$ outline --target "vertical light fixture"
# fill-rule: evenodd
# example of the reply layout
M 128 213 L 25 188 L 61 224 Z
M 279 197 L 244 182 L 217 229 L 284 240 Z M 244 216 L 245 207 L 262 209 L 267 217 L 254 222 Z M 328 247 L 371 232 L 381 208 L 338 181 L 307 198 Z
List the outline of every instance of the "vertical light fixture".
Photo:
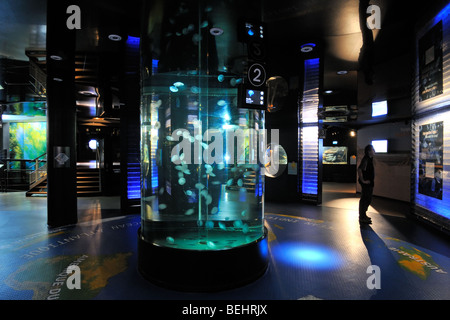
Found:
M 316 200 L 318 196 L 319 152 L 318 129 L 319 86 L 320 84 L 320 58 L 304 60 L 304 82 L 303 93 L 299 108 L 299 154 L 302 164 L 299 184 L 299 190 L 303 199 L 312 200 Z

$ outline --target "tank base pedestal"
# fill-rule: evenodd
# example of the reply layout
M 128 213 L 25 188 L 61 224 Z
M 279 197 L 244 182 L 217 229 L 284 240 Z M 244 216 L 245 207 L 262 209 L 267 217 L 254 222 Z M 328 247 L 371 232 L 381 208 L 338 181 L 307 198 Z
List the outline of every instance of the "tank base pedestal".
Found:
M 138 270 L 145 279 L 159 286 L 179 291 L 198 292 L 210 292 L 226 290 L 246 285 L 260 278 L 268 268 L 268 252 L 267 229 L 260 239 L 243 246 L 224 250 L 187 250 L 158 246 L 142 240 L 139 228 L 138 235 Z

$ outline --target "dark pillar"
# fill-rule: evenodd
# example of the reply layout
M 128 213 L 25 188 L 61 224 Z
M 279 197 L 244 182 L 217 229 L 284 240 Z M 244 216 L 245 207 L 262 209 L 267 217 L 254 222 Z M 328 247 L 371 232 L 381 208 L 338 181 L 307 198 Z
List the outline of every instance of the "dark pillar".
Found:
M 71 3 L 65 0 L 48 0 L 47 27 L 47 145 L 48 173 L 48 226 L 53 227 L 68 225 L 77 223 L 76 158 L 76 110 L 75 87 L 75 62 L 76 30 L 69 30 L 66 23 L 70 15 L 65 12 Z

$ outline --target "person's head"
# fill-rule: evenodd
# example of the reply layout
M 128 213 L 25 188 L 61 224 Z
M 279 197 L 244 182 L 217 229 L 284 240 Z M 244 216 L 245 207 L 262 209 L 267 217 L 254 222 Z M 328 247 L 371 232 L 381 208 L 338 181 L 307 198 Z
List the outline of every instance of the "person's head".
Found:
M 375 155 L 375 151 L 372 145 L 370 144 L 365 147 L 364 152 L 365 156 L 371 157 L 371 158 Z

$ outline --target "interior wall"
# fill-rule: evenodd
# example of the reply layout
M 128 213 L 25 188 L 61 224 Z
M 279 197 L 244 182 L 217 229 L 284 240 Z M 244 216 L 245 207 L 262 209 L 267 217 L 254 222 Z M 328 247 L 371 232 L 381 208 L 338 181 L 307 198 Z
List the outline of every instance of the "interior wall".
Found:
M 376 153 L 375 158 L 375 180 L 374 195 L 409 202 L 410 200 L 410 184 L 411 164 L 410 160 L 411 154 L 411 128 L 409 122 L 401 121 L 403 122 L 389 123 L 370 126 L 358 130 L 357 137 L 357 164 L 359 164 L 364 155 L 364 149 L 366 145 L 370 144 L 372 140 L 383 139 L 388 139 L 389 143 L 389 149 L 387 154 Z M 361 187 L 357 183 L 357 191 L 361 192 Z
M 331 126 L 326 129 L 326 137 L 323 141 L 323 147 L 347 147 L 346 164 L 323 164 L 323 172 L 322 181 L 325 182 L 352 183 L 356 181 L 356 165 L 352 163 L 351 157 L 357 155 L 357 138 L 350 135 L 351 129 L 333 126 Z M 337 144 L 332 144 L 335 140 Z

